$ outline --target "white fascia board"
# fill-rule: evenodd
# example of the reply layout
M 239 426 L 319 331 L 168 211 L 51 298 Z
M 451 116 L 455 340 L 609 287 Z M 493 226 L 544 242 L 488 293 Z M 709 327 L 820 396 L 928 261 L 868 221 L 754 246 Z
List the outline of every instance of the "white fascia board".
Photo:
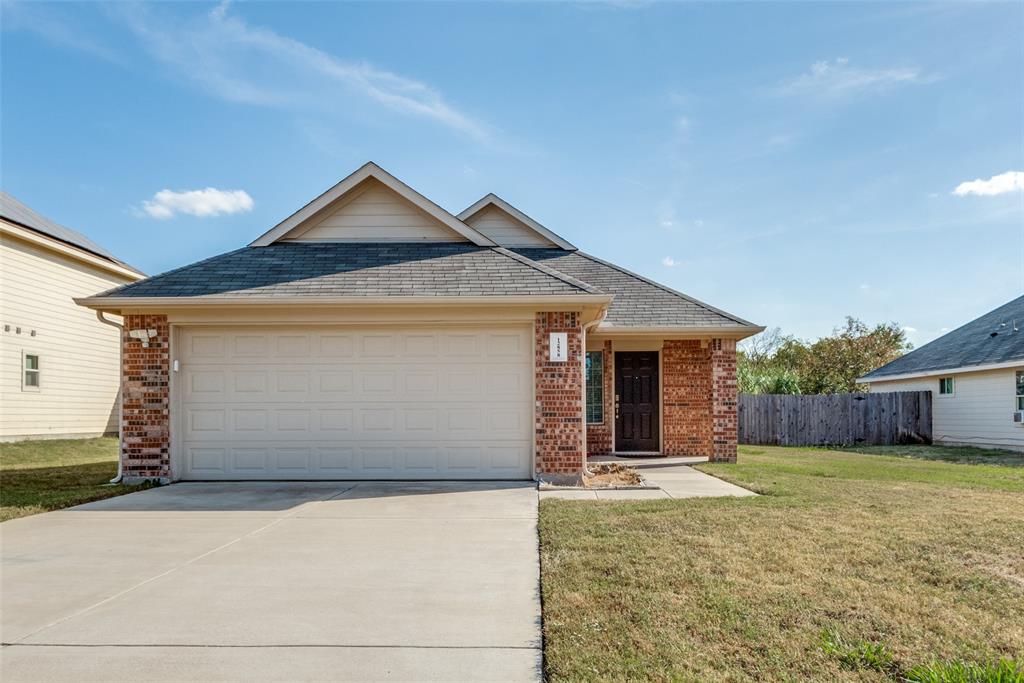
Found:
M 74 299 L 76 304 L 96 310 L 115 311 L 122 309 L 201 307 L 248 306 L 367 306 L 400 305 L 433 306 L 485 305 L 527 305 L 608 306 L 613 296 L 604 294 L 580 294 L 576 295 L 499 296 L 453 296 L 329 297 L 110 297 L 83 297 Z
M 936 377 L 992 370 L 1018 368 L 1024 368 L 1024 359 L 996 363 L 935 369 L 925 371 L 906 373 L 895 375 L 888 375 L 871 378 L 866 376 L 857 378 L 858 383 L 868 384 L 928 377 L 932 376 Z
M 134 281 L 145 279 L 146 275 L 99 256 L 45 235 L 22 227 L 4 220 L 0 220 L 0 232 L 9 234 L 16 238 L 67 256 L 80 261 L 122 276 L 129 280 Z
M 740 340 L 757 334 L 765 330 L 765 326 L 695 327 L 620 327 L 605 325 L 600 325 L 595 329 L 591 331 L 590 336 L 605 338 L 627 337 L 696 338 L 713 337 L 728 338 Z
M 478 246 L 496 246 L 494 242 L 487 238 L 374 163 L 368 162 L 351 174 L 251 243 L 249 246 L 258 247 L 267 246 L 281 239 L 303 223 L 339 199 L 358 185 L 369 178 L 374 178 L 403 198 L 446 226 Z
M 530 229 L 552 242 L 561 248 L 570 251 L 576 251 L 578 248 L 515 207 L 493 193 L 489 193 L 456 216 L 464 222 L 486 208 L 493 205 L 510 215 Z

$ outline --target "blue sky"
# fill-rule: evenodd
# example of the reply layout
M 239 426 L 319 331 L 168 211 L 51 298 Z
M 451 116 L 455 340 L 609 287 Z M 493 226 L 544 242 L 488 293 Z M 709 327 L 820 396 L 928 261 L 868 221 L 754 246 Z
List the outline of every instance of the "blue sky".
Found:
M 366 161 L 373 160 L 455 214 L 492 190 L 580 247 L 746 318 L 810 339 L 827 333 L 848 315 L 906 325 L 918 345 L 1024 292 L 1024 4 L 768 3 L 470 3 L 47 4 L 3 2 L 0 182 L 6 190 L 47 216 L 85 233 L 143 271 L 155 273 L 244 245 Z

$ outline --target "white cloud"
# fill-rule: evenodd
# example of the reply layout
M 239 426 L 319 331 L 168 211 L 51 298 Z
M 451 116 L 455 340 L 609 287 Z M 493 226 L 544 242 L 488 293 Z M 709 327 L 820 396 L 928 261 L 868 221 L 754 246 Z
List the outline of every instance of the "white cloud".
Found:
M 141 5 L 117 5 L 111 10 L 140 39 L 142 46 L 176 75 L 197 85 L 216 97 L 237 103 L 295 109 L 305 112 L 318 111 L 333 117 L 340 108 L 352 108 L 359 98 L 399 113 L 430 120 L 479 140 L 487 139 L 493 130 L 447 102 L 440 92 L 423 82 L 378 67 L 366 62 L 341 59 L 320 49 L 268 29 L 250 25 L 229 13 L 227 3 L 222 3 L 207 13 L 184 24 Z
M 859 288 L 862 291 L 869 291 L 872 287 L 868 284 L 861 284 Z
M 200 217 L 210 217 L 225 214 L 231 214 L 247 212 L 252 210 L 254 203 L 249 194 L 242 190 L 220 190 L 212 187 L 200 190 L 176 191 L 165 189 L 156 193 L 151 200 L 143 201 L 142 210 L 151 217 L 159 219 L 170 219 L 177 213 L 182 213 Z
M 662 264 L 667 267 L 674 267 L 680 264 L 671 257 L 667 256 L 662 259 Z
M 911 326 L 902 326 L 902 331 L 908 334 L 916 334 L 918 330 L 915 328 Z
M 909 67 L 868 69 L 851 66 L 847 58 L 839 58 L 831 61 L 826 60 L 813 63 L 808 72 L 787 80 L 780 84 L 776 90 L 781 94 L 815 94 L 827 96 L 840 96 L 870 90 L 882 90 L 900 85 L 917 84 L 931 82 L 935 78 L 923 76 L 918 69 Z
M 1008 171 L 1008 172 L 993 176 L 988 179 L 977 179 L 960 183 L 953 191 L 953 195 L 960 196 L 974 195 L 981 196 L 994 196 L 1019 191 L 1024 191 L 1024 171 Z
M 670 220 L 662 220 L 660 223 L 661 227 L 665 228 L 666 229 L 670 229 L 675 226 L 674 225 L 674 221 Z

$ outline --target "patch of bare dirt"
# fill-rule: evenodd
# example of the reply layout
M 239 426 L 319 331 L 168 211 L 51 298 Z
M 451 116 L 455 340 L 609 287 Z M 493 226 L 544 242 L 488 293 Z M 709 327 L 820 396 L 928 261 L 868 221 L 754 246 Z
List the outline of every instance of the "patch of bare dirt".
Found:
M 619 463 L 603 463 L 590 465 L 591 476 L 584 477 L 584 486 L 588 488 L 606 488 L 620 486 L 640 486 L 643 482 L 638 472 L 634 469 Z

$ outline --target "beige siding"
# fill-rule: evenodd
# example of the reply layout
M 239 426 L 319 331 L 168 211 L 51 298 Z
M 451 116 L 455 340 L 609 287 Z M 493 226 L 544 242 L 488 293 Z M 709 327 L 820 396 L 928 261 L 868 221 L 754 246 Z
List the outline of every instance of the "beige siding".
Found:
M 314 222 L 309 229 L 292 238 L 297 241 L 348 241 L 395 242 L 428 241 L 440 242 L 467 241 L 464 237 L 434 219 L 376 180 L 367 180 L 353 192 L 353 196 L 321 219 Z
M 501 209 L 492 205 L 464 221 L 482 234 L 501 246 L 510 247 L 548 247 L 557 246 L 545 237 L 522 223 Z
M 5 234 L 0 236 L 0 415 L 0 439 L 73 435 L 92 435 L 117 431 L 116 406 L 119 382 L 117 329 L 98 322 L 93 311 L 77 306 L 71 298 L 91 295 L 124 283 L 128 279 Z M 22 357 L 23 353 L 39 354 L 42 386 L 39 391 L 22 391 Z
M 1018 368 L 1003 369 L 955 374 L 937 374 L 929 377 L 883 382 L 871 382 L 871 392 L 931 390 L 933 399 L 933 439 L 935 443 L 963 444 L 1024 450 L 1024 425 L 1012 422 L 1012 414 L 1015 408 L 1015 371 L 1024 369 L 1024 363 Z M 939 377 L 954 377 L 954 395 L 939 395 Z

